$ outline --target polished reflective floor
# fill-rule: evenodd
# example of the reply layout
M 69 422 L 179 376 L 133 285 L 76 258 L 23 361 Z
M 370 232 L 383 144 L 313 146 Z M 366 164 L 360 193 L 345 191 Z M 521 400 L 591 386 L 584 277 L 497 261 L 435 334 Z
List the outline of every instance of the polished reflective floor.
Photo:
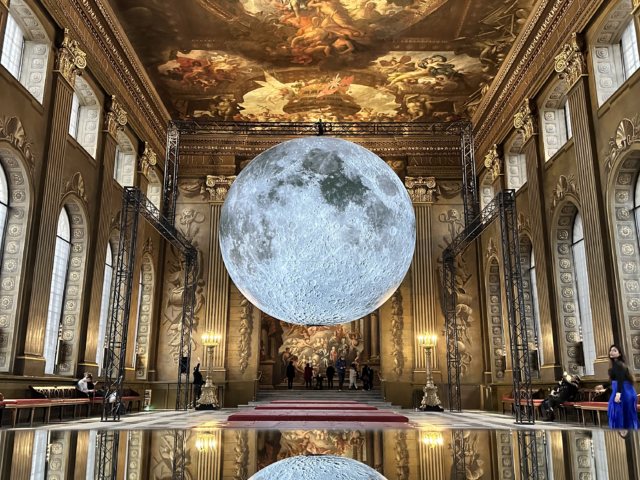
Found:
M 606 430 L 563 430 L 481 429 L 453 430 L 413 425 L 409 428 L 374 430 L 344 427 L 336 429 L 235 429 L 213 423 L 186 430 L 99 430 L 23 429 L 0 432 L 0 470 L 3 479 L 37 480 L 92 479 L 160 480 L 179 479 L 221 479 L 248 480 L 258 472 L 287 458 L 309 455 L 338 456 L 354 460 L 368 466 L 373 478 L 380 478 L 376 471 L 389 480 L 447 480 L 512 479 L 639 480 L 640 437 L 637 433 Z M 366 478 L 346 470 L 341 478 Z

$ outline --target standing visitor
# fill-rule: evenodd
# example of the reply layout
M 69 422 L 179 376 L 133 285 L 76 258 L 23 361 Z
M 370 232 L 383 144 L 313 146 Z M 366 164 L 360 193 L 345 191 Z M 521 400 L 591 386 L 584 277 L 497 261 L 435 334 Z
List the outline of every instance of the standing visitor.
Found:
M 346 361 L 344 357 L 342 355 L 336 364 L 336 368 L 338 372 L 339 380 L 339 391 L 342 391 L 342 388 L 344 383 L 346 372 Z
M 636 391 L 633 386 L 634 382 L 634 377 L 631 373 L 622 350 L 615 344 L 610 347 L 609 356 L 611 363 L 611 367 L 609 370 L 610 384 L 612 391 L 607 411 L 610 428 L 615 429 L 638 429 L 638 424 L 637 405 L 638 399 Z M 604 390 L 604 386 L 600 385 L 596 387 L 597 392 Z
M 368 364 L 365 364 L 362 370 L 361 379 L 363 383 L 363 389 L 366 390 L 370 390 L 370 380 L 372 376 L 372 371 L 369 367 Z
M 357 390 L 358 388 L 357 384 L 358 374 L 355 363 L 352 363 L 349 372 L 349 379 L 350 383 L 349 388 L 351 390 L 353 386 L 353 389 Z
M 329 389 L 333 389 L 333 378 L 335 374 L 335 370 L 332 363 L 330 363 L 326 370 L 327 384 L 327 388 Z
M 294 364 L 293 366 L 293 361 L 289 361 L 289 364 L 286 369 L 286 376 L 288 380 L 288 388 L 291 389 L 293 388 L 293 381 L 295 377 L 296 373 L 296 370 Z
M 202 386 L 204 382 L 202 374 L 199 370 L 200 366 L 199 362 L 194 369 L 193 374 L 193 395 L 194 393 L 193 401 L 194 409 L 201 395 L 202 390 Z
M 313 370 L 308 362 L 304 370 L 304 378 L 306 386 L 306 389 L 312 389 L 312 386 Z

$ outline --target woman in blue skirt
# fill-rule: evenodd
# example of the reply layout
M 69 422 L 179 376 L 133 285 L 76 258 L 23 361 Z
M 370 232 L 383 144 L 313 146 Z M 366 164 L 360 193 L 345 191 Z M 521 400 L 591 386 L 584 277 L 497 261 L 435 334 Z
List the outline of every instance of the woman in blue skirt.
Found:
M 608 406 L 608 416 L 610 428 L 615 429 L 638 429 L 638 420 L 637 409 L 638 399 L 636 391 L 633 386 L 634 380 L 621 349 L 616 344 L 610 347 L 609 355 L 611 362 L 611 367 L 609 371 L 609 375 L 611 382 L 612 393 Z M 595 390 L 604 390 L 604 386 L 600 385 Z

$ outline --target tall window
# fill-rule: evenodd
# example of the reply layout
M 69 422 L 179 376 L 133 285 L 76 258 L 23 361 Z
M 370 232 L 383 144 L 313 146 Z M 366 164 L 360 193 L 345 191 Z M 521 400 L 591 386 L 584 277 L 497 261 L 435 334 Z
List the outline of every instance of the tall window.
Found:
M 593 364 L 596 358 L 594 336 L 593 331 L 587 268 L 584 241 L 583 226 L 580 213 L 578 212 L 575 217 L 573 228 L 572 247 L 572 252 L 574 260 L 579 311 L 579 315 L 582 332 L 582 337 L 586 375 L 594 375 L 594 368 Z
M 48 440 L 49 432 L 41 430 L 36 430 L 34 433 L 34 437 L 32 455 L 32 463 L 30 473 L 30 480 L 41 480 L 46 478 L 46 461 Z
M 569 103 L 568 101 L 564 104 L 563 108 L 564 114 L 564 118 L 566 133 L 567 140 L 571 138 L 572 138 L 572 134 L 571 121 L 570 114 Z
M 22 31 L 10 13 L 7 18 L 7 22 L 1 59 L 1 63 L 16 79 L 20 80 L 25 40 Z
M 69 135 L 77 140 L 78 138 L 79 123 L 80 111 L 80 102 L 79 98 L 75 92 L 73 96 L 71 115 L 70 114 Z
M 71 249 L 70 226 L 69 218 L 65 208 L 63 208 L 59 216 L 52 277 L 48 310 L 47 325 L 45 335 L 44 355 L 46 362 L 45 369 L 45 373 L 53 374 L 56 363 L 56 359 L 62 310 L 63 307 L 65 286 Z
M 96 356 L 96 362 L 98 365 L 98 374 L 101 375 L 104 356 L 104 352 L 107 326 L 109 319 L 110 305 L 113 286 L 112 284 L 113 272 L 113 262 L 111 245 L 108 242 L 107 247 L 103 285 L 99 325 L 98 342 Z
M 634 23 L 632 20 L 623 31 L 620 42 L 620 48 L 622 63 L 623 76 L 625 81 L 630 78 L 633 73 L 640 67 L 640 59 L 638 49 L 638 43 Z
M 2 167 L 0 165 L 0 246 L 4 244 L 3 240 L 4 238 L 4 233 L 7 221 L 8 213 L 9 192 L 6 175 Z
M 529 273 L 531 285 L 532 295 L 533 312 L 538 346 L 538 348 L 540 367 L 543 363 L 543 350 L 541 338 L 540 315 L 539 316 L 538 297 L 535 266 L 535 256 L 532 248 L 530 259 L 530 266 Z
M 95 480 L 95 464 L 96 454 L 97 434 L 97 430 L 89 430 L 89 439 L 88 446 L 87 459 L 86 480 Z

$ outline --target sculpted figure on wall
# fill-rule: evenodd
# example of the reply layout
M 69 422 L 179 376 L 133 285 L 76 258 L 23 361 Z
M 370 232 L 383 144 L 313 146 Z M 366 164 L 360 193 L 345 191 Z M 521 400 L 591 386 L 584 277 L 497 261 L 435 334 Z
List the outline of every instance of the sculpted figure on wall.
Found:
M 391 354 L 394 360 L 394 371 L 399 377 L 403 372 L 404 362 L 403 341 L 402 336 L 404 325 L 402 299 L 403 298 L 399 287 L 391 298 L 391 309 L 392 313 L 391 322 L 391 331 L 393 343 Z
M 473 278 L 469 264 L 468 253 L 464 252 L 455 259 L 456 312 L 458 331 L 458 351 L 460 358 L 460 372 L 461 376 L 465 375 L 473 359 L 472 355 L 467 351 L 472 343 L 470 330 L 475 322 L 473 315 L 472 303 L 475 299 L 470 290 Z M 443 236 L 443 243 L 439 246 L 443 251 L 464 228 L 464 222 L 459 211 L 453 208 L 444 213 L 439 215 L 438 220 L 447 226 L 448 234 Z M 439 276 L 439 282 L 442 286 L 443 278 L 442 260 L 439 256 L 437 269 Z
M 167 276 L 165 297 L 166 301 L 163 314 L 169 340 L 170 351 L 176 364 L 178 359 L 183 308 L 184 282 L 184 260 L 182 255 L 171 245 L 169 259 L 167 260 L 166 267 Z M 198 275 L 196 283 L 196 301 L 194 309 L 192 344 L 192 349 L 197 347 L 198 330 L 200 319 L 199 315 L 205 303 L 204 290 L 205 281 L 202 277 L 204 269 L 202 267 L 203 260 L 202 251 L 195 237 L 200 231 L 199 225 L 205 221 L 204 214 L 188 207 L 179 214 L 177 228 L 198 251 Z

